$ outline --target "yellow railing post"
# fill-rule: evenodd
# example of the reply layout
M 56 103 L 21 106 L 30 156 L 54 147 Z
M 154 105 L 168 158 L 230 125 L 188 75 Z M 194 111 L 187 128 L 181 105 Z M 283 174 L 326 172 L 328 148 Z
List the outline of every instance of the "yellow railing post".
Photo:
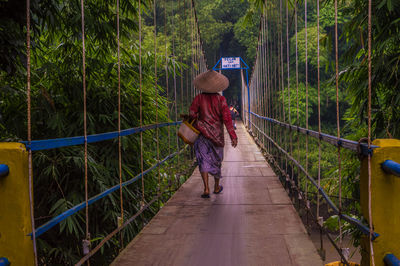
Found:
M 8 165 L 9 171 L 8 175 L 0 177 L 0 257 L 6 257 L 11 265 L 34 265 L 33 243 L 31 239 L 28 235 L 31 231 L 31 226 L 29 198 L 28 169 L 28 153 L 24 145 L 19 143 L 0 143 L 0 164 Z
M 392 160 L 400 163 L 400 140 L 392 139 L 377 139 L 372 144 L 380 147 L 374 149 L 371 159 L 371 169 L 372 177 L 371 181 L 372 219 L 374 229 L 380 236 L 373 241 L 373 248 L 376 266 L 385 265 L 383 259 L 387 252 L 400 256 L 400 178 L 392 174 L 387 173 L 382 169 L 381 164 L 387 160 Z M 369 216 L 368 203 L 369 194 L 368 191 L 368 163 L 367 158 L 363 158 L 360 179 L 360 199 L 362 214 L 367 220 Z M 370 260 L 370 255 L 369 240 L 366 236 L 362 241 L 362 261 L 361 265 L 371 265 Z

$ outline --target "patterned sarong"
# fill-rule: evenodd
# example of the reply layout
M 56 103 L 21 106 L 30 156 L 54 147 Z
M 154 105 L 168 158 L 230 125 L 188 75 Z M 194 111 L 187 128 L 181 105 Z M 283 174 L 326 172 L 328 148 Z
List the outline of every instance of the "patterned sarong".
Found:
M 216 146 L 213 142 L 204 136 L 200 135 L 196 141 L 194 145 L 195 153 L 199 167 L 200 172 L 208 172 L 216 178 L 221 178 L 221 168 L 223 157 L 224 147 L 220 147 Z

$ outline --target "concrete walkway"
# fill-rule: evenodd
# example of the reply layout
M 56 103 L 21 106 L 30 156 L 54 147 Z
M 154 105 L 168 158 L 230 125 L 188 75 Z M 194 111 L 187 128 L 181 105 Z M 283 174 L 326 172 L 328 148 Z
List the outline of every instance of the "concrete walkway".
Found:
M 222 170 L 224 191 L 218 195 L 212 194 L 210 199 L 201 199 L 203 188 L 199 171 L 196 169 L 193 174 L 134 240 L 121 252 L 112 265 L 223 265 L 231 266 L 240 265 L 272 265 L 276 266 L 297 265 L 313 266 L 323 264 L 303 225 L 280 182 L 265 160 L 258 148 L 241 123 L 238 123 L 238 131 L 239 143 L 236 149 L 231 147 L 229 137 L 226 141 L 224 160 Z M 213 188 L 213 177 L 209 185 Z

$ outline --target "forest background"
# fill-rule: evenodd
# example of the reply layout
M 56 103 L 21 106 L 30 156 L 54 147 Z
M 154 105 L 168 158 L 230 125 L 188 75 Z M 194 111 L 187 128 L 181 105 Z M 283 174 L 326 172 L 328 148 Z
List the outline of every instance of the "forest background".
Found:
M 82 78 L 80 20 L 80 1 L 32 1 L 32 130 L 34 139 L 56 138 L 82 135 L 83 122 L 82 109 Z M 183 87 L 191 86 L 191 71 L 200 67 L 194 63 L 187 48 L 191 47 L 190 28 L 194 18 L 189 15 L 190 1 L 166 1 L 166 10 L 161 2 L 157 8 L 157 35 L 159 50 L 154 54 L 153 34 L 152 1 L 143 1 L 142 61 L 143 73 L 143 124 L 165 121 L 177 120 L 172 94 L 167 94 L 166 83 L 173 84 L 174 67 L 178 79 L 182 78 Z M 114 1 L 88 0 L 86 4 L 88 115 L 88 135 L 117 129 L 116 98 L 117 75 L 116 68 L 116 14 Z M 367 0 L 339 2 L 339 17 L 340 121 L 343 137 L 358 140 L 367 135 L 367 63 L 366 59 L 367 37 Z M 372 129 L 374 138 L 400 137 L 400 96 L 399 92 L 400 30 L 400 1 L 385 0 L 374 2 L 372 35 L 373 95 Z M 0 141 L 19 141 L 27 139 L 26 124 L 26 54 L 25 1 L 0 1 Z M 255 60 L 263 0 L 199 0 L 195 2 L 203 49 L 210 69 L 221 56 L 241 56 L 252 69 Z M 34 157 L 35 195 L 35 213 L 38 225 L 84 200 L 82 176 L 83 152 L 82 147 L 70 147 L 53 151 L 37 152 Z M 130 0 L 121 4 L 121 29 L 122 129 L 139 126 L 138 53 L 138 1 Z M 323 132 L 334 135 L 336 128 L 336 99 L 334 79 L 334 7 L 332 1 L 321 1 L 321 70 L 323 109 L 322 107 Z M 50 264 L 55 261 L 67 264 L 75 263 L 82 255 L 80 242 L 84 233 L 84 212 L 68 219 L 38 240 L 41 264 Z M 89 151 L 91 196 L 115 184 L 118 173 L 118 149 L 115 141 L 107 141 L 106 145 L 91 145 Z M 317 129 L 316 61 L 316 1 L 309 1 L 308 37 L 310 108 L 310 128 Z M 115 227 L 120 214 L 118 197 L 111 196 L 101 202 L 101 209 L 91 209 L 92 242 L 98 242 Z M 155 141 L 154 132 L 144 133 L 144 155 L 145 168 L 155 164 L 156 142 L 160 144 L 162 159 L 172 150 L 180 149 L 184 144 L 169 140 L 170 131 L 162 128 L 160 141 Z M 123 180 L 131 179 L 141 170 L 138 154 L 140 143 L 137 135 L 123 140 Z M 322 161 L 324 185 L 329 194 L 337 195 L 337 163 L 334 148 L 326 147 Z M 345 196 L 358 200 L 358 182 L 359 164 L 355 155 L 345 154 L 344 179 Z M 124 197 L 129 204 L 125 211 L 128 218 L 140 208 L 141 196 L 140 185 L 124 190 Z M 161 201 L 124 232 L 124 243 L 128 243 L 162 205 Z M 304 66 L 305 50 L 303 45 L 299 45 L 299 98 L 302 104 L 300 112 L 304 115 L 305 105 Z M 224 93 L 230 103 L 240 102 L 240 75 L 232 72 L 227 74 L 232 86 Z M 97 264 L 108 264 L 120 250 L 119 239 L 114 239 L 95 259 Z M 184 181 L 177 168 L 189 165 L 173 160 L 160 170 L 164 184 L 172 174 L 177 183 Z M 304 44 L 304 1 L 289 1 L 289 10 L 293 13 L 293 4 L 298 6 L 298 42 Z M 317 144 L 312 142 L 309 155 L 312 175 L 316 176 Z M 146 179 L 147 195 L 153 195 L 158 185 L 156 173 Z M 186 111 L 191 98 L 178 90 L 177 97 L 183 99 L 178 106 L 178 113 Z M 154 75 L 154 61 L 160 70 L 159 97 L 155 98 Z M 294 70 L 294 31 L 292 26 L 290 33 L 290 70 Z M 304 165 L 305 152 L 302 147 L 299 152 Z M 293 122 L 304 127 L 305 120 Z M 290 80 L 291 88 L 295 86 L 295 80 Z M 173 193 L 173 188 L 165 199 Z

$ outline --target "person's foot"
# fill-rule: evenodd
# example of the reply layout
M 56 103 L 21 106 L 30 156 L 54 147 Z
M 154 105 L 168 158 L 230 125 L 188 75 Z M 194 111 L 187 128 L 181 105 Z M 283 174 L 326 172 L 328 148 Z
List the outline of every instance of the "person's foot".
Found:
M 209 194 L 209 189 L 205 189 L 203 194 L 200 196 L 203 198 L 209 198 L 210 196 L 209 197 L 210 192 Z
M 215 194 L 219 194 L 221 191 L 222 193 L 223 187 L 222 185 L 219 185 L 219 187 L 215 188 L 213 193 Z

